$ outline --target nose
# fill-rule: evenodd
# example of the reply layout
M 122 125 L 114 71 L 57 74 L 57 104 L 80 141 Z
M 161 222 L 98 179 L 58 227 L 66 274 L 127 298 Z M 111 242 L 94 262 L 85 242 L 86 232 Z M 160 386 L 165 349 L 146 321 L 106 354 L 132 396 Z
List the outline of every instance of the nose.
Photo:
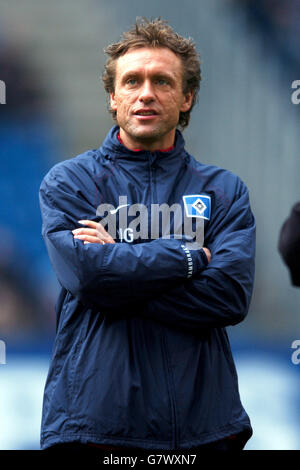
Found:
M 148 103 L 154 100 L 154 93 L 151 81 L 149 80 L 145 80 L 140 90 L 139 100 L 144 103 Z

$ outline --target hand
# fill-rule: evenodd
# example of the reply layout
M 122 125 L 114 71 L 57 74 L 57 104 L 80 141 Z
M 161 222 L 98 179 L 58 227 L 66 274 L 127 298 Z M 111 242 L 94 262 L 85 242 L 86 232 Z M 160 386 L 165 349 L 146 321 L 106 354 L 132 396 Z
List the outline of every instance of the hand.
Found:
M 85 225 L 89 226 L 90 228 L 85 227 L 76 229 L 72 231 L 74 238 L 83 240 L 84 244 L 95 243 L 102 244 L 111 243 L 111 244 L 115 243 L 114 239 L 108 233 L 101 224 L 90 220 L 80 220 L 79 223 Z
M 211 260 L 211 253 L 209 249 L 204 247 L 202 248 L 206 255 L 208 260 L 208 264 Z

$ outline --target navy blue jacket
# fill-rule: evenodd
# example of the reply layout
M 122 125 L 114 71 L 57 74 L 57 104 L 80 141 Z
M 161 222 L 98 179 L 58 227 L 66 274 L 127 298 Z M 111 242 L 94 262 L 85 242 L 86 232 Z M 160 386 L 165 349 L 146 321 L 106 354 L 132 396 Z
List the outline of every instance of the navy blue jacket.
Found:
M 41 447 L 46 448 L 54 444 L 73 441 L 152 449 L 184 449 L 218 440 L 239 432 L 246 443 L 252 433 L 249 419 L 240 401 L 237 376 L 225 327 L 241 322 L 247 314 L 253 288 L 255 243 L 255 221 L 250 208 L 247 187 L 237 176 L 226 170 L 200 163 L 185 151 L 182 135 L 177 130 L 174 148 L 168 151 L 132 151 L 124 147 L 117 138 L 118 127 L 114 126 L 101 147 L 55 165 L 42 181 L 40 192 L 40 200 L 43 222 L 42 232 L 53 268 L 61 285 L 61 291 L 57 304 L 57 331 L 44 396 L 41 436 Z M 111 204 L 120 228 L 121 214 L 127 211 L 128 223 L 135 224 L 130 208 L 136 203 L 148 208 L 149 236 L 153 205 L 176 205 L 200 234 L 200 242 L 182 230 L 182 237 L 175 228 L 175 215 L 170 213 L 170 234 L 160 232 L 155 239 L 148 238 L 146 231 L 132 240 L 117 228 L 115 244 L 86 244 L 73 237 L 72 230 L 79 227 L 78 220 L 87 219 L 103 222 L 105 215 L 100 215 L 101 204 Z M 209 264 L 201 245 L 211 249 L 212 258 Z M 127 197 L 127 205 L 120 206 L 119 196 Z

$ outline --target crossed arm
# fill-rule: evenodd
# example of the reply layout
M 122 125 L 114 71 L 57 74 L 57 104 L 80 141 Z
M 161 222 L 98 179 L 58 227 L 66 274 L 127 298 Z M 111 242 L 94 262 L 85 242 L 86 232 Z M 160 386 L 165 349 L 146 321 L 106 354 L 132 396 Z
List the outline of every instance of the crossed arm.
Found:
M 219 215 L 211 225 L 210 248 L 190 251 L 193 263 L 193 276 L 188 278 L 188 264 L 182 241 L 174 239 L 159 239 L 140 244 L 116 243 L 99 223 L 93 219 L 95 210 L 93 204 L 83 197 L 80 191 L 74 192 L 72 181 L 68 184 L 63 174 L 59 179 L 56 175 L 44 180 L 41 186 L 40 199 L 43 222 L 43 235 L 54 270 L 61 285 L 85 304 L 101 311 L 119 311 L 124 306 L 124 312 L 135 311 L 140 315 L 171 325 L 189 329 L 216 326 L 225 326 L 235 324 L 243 320 L 248 311 L 254 279 L 255 221 L 250 209 L 247 190 L 244 186 L 239 187 L 235 199 L 226 212 Z M 78 228 L 79 219 L 84 227 Z M 84 213 L 84 220 L 80 219 Z
M 205 327 L 224 327 L 242 322 L 247 313 L 250 302 L 254 272 L 254 267 L 251 262 L 251 250 L 253 250 L 253 240 L 241 232 L 240 236 L 245 246 L 245 259 L 236 260 L 232 258 L 231 270 L 235 275 L 226 274 L 222 269 L 206 269 L 199 272 L 192 278 L 169 286 L 163 292 L 155 293 L 148 298 L 142 314 L 145 317 L 154 319 L 164 324 L 179 327 L 190 331 Z M 96 243 L 95 244 L 115 243 L 114 241 L 101 225 L 92 221 L 80 221 L 88 227 L 76 229 L 72 231 L 74 238 L 82 240 L 84 244 Z M 211 251 L 207 248 L 203 248 L 209 263 L 211 262 Z M 236 275 L 240 270 L 245 272 L 236 281 Z M 216 253 L 221 249 L 220 246 Z
M 79 223 L 88 226 L 86 227 L 79 228 L 72 230 L 74 238 L 77 239 L 82 240 L 84 244 L 88 244 L 92 243 L 104 245 L 104 244 L 109 243 L 114 244 L 115 242 L 114 240 L 101 224 L 91 220 L 80 220 Z M 209 249 L 203 246 L 203 250 L 206 256 L 209 264 L 211 258 L 211 253 Z

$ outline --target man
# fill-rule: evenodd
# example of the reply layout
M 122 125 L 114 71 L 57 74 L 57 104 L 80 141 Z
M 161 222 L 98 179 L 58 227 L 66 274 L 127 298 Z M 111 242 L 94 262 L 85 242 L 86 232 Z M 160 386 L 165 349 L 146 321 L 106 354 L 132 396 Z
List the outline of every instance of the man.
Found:
M 294 205 L 289 216 L 282 226 L 280 232 L 278 247 L 280 253 L 285 263 L 289 269 L 292 285 L 300 288 L 300 202 L 294 203 Z
M 44 237 L 50 258 L 62 288 L 57 305 L 57 333 L 44 396 L 41 443 L 43 449 L 69 443 L 109 448 L 154 449 L 242 449 L 252 433 L 249 419 L 240 401 L 236 372 L 225 327 L 241 322 L 247 313 L 253 288 L 255 223 L 249 204 L 247 188 L 239 178 L 226 170 L 201 164 L 185 151 L 183 136 L 176 126 L 186 127 L 196 99 L 201 77 L 199 59 L 192 41 L 179 36 L 161 19 L 152 21 L 143 20 L 124 35 L 121 41 L 108 47 L 109 59 L 102 79 L 109 94 L 111 111 L 117 122 L 99 149 L 90 151 L 55 166 L 44 179 L 40 193 Z

